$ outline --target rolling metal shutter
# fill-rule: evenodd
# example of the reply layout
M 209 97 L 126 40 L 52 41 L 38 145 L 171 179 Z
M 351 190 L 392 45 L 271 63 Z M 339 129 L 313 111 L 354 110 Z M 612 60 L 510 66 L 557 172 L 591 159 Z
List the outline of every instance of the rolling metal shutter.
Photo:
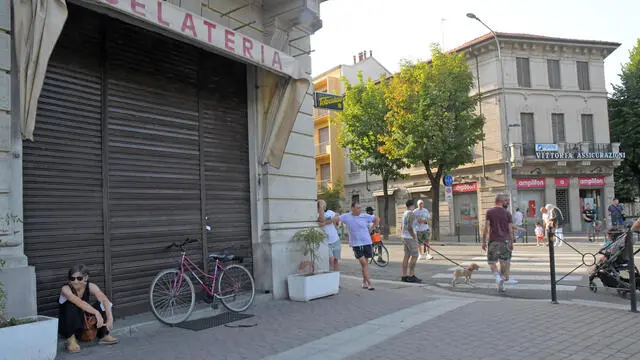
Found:
M 206 185 L 206 214 L 209 224 L 213 226 L 213 231 L 208 233 L 207 238 L 209 251 L 227 250 L 245 257 L 245 265 L 251 266 L 251 225 L 249 173 L 246 66 L 211 54 L 205 54 L 202 69 L 202 80 L 200 96 L 200 112 L 204 135 L 204 162 Z
M 25 253 L 36 270 L 38 305 L 38 313 L 56 316 L 58 296 L 61 288 L 66 282 L 68 268 L 75 263 L 84 263 L 89 266 L 92 282 L 104 287 L 103 216 L 101 118 L 101 40 L 100 17 L 84 11 L 80 14 L 78 8 L 69 6 L 69 19 L 57 44 L 49 64 L 37 111 L 37 124 L 34 136 L 35 142 L 25 141 L 23 145 L 24 205 L 24 235 Z
M 148 288 L 155 274 L 160 270 L 177 266 L 177 252 L 163 249 L 173 242 L 179 242 L 188 237 L 201 237 L 200 173 L 197 81 L 199 52 L 196 48 L 133 26 L 114 21 L 109 23 L 107 31 L 107 91 L 109 211 L 113 302 L 118 306 L 119 314 L 145 311 L 148 306 Z M 193 260 L 201 260 L 202 250 L 195 244 L 189 253 Z
M 116 317 L 148 310 L 148 287 L 158 270 L 177 266 L 178 253 L 164 249 L 169 243 L 202 236 L 202 220 L 206 215 L 214 229 L 200 245 L 192 244 L 189 256 L 201 266 L 204 252 L 227 249 L 245 257 L 247 265 L 251 265 L 251 228 L 247 114 L 246 66 L 149 31 L 101 15 L 69 3 L 69 17 L 51 59 L 39 104 L 35 141 L 24 143 L 24 203 L 25 253 L 36 268 L 39 313 L 56 316 L 59 289 L 65 282 L 67 269 L 74 263 L 84 263 L 90 267 L 93 282 L 102 287 L 114 303 Z

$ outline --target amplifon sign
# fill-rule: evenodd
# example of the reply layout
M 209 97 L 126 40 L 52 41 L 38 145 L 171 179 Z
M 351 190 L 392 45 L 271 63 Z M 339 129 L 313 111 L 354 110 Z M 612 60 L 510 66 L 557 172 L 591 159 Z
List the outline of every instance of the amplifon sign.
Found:
M 296 60 L 292 57 L 249 37 L 161 0 L 98 0 L 102 4 L 126 13 L 132 16 L 167 29 L 171 31 L 196 40 L 207 45 L 231 54 L 245 61 L 295 78 Z
M 516 180 L 517 188 L 521 189 L 545 188 L 546 183 L 544 178 L 521 178 Z
M 579 186 L 590 187 L 600 187 L 605 185 L 605 181 L 604 177 L 590 177 L 588 178 L 578 178 L 578 180 Z
M 478 189 L 477 182 L 473 182 L 471 183 L 456 184 L 452 185 L 453 193 L 462 193 L 477 192 Z

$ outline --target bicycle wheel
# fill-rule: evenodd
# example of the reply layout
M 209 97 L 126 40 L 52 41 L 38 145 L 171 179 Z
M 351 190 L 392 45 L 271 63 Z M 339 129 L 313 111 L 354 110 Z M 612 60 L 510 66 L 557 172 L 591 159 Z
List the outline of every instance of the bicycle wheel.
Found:
M 157 319 L 163 323 L 170 325 L 178 324 L 186 320 L 192 312 L 195 306 L 195 291 L 192 282 L 188 276 L 183 276 L 181 281 L 181 273 L 175 269 L 168 269 L 162 271 L 156 275 L 151 284 L 149 292 L 149 300 L 152 312 Z M 180 288 L 177 287 L 180 282 Z
M 241 265 L 233 264 L 226 267 L 220 275 L 218 285 L 219 293 L 216 295 L 227 309 L 234 312 L 241 312 L 246 310 L 253 302 L 255 294 L 255 286 L 253 278 L 249 271 Z
M 372 259 L 374 263 L 378 266 L 382 267 L 386 267 L 388 265 L 389 261 L 389 254 L 387 248 L 383 245 L 379 245 L 374 248 Z

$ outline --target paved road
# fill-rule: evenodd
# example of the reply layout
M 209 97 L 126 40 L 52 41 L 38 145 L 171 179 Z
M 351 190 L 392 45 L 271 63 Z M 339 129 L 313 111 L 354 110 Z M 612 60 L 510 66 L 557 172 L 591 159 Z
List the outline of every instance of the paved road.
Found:
M 556 279 L 559 280 L 577 267 L 575 271 L 560 281 L 556 287 L 559 301 L 577 299 L 589 301 L 603 301 L 619 304 L 628 304 L 629 300 L 619 297 L 614 289 L 606 288 L 597 280 L 598 289 L 596 294 L 588 290 L 588 273 L 591 268 L 583 265 L 581 253 L 596 253 L 602 245 L 591 243 L 572 243 L 576 250 L 565 245 L 555 249 L 556 256 Z M 520 282 L 516 285 L 505 284 L 506 294 L 502 296 L 526 299 L 550 299 L 550 280 L 549 253 L 547 247 L 537 247 L 532 244 L 516 244 L 513 256 L 511 277 Z M 482 252 L 479 245 L 434 245 L 434 249 L 457 263 L 464 265 L 477 262 L 481 269 L 472 276 L 476 286 L 472 287 L 465 284 L 458 284 L 452 291 L 459 293 L 497 295 L 495 280 L 486 262 L 486 254 Z M 455 264 L 434 253 L 434 260 L 420 260 L 416 267 L 416 275 L 423 279 L 424 283 L 451 290 L 451 279 Z M 391 261 L 387 267 L 381 268 L 372 264 L 371 271 L 373 279 L 400 280 L 403 246 L 392 243 L 387 245 Z M 351 249 L 347 245 L 343 245 L 342 274 L 360 276 L 360 266 L 353 258 Z M 592 261 L 590 256 L 585 256 L 586 262 Z M 640 257 L 636 256 L 636 263 L 640 263 Z
M 379 281 L 375 292 L 359 288 L 359 280 L 346 276 L 342 278 L 342 289 L 338 295 L 305 303 L 274 301 L 258 304 L 248 310 L 254 317 L 233 324 L 256 325 L 244 328 L 218 327 L 197 331 L 166 327 L 156 328 L 152 331 L 139 331 L 123 339 L 115 346 L 84 346 L 79 354 L 63 354 L 59 357 L 65 360 L 82 359 L 143 360 L 204 359 L 336 360 L 341 359 L 500 359 L 637 359 L 640 355 L 640 343 L 630 334 L 640 328 L 640 316 L 606 306 L 602 307 L 586 306 L 568 302 L 554 305 L 545 300 L 518 300 L 509 298 L 450 292 L 437 286 L 405 284 L 393 281 Z

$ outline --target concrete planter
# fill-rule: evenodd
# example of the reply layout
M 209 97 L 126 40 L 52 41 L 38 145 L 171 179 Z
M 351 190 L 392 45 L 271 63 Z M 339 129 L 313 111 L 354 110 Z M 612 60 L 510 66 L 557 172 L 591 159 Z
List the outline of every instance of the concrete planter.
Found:
M 30 318 L 38 320 L 36 322 L 15 326 L 0 328 L 0 360 L 52 360 L 56 358 L 57 344 L 58 319 L 44 316 L 36 316 Z
M 340 272 L 328 272 L 309 275 L 288 275 L 288 287 L 290 299 L 296 301 L 309 301 L 314 299 L 337 294 L 339 291 L 339 286 Z

